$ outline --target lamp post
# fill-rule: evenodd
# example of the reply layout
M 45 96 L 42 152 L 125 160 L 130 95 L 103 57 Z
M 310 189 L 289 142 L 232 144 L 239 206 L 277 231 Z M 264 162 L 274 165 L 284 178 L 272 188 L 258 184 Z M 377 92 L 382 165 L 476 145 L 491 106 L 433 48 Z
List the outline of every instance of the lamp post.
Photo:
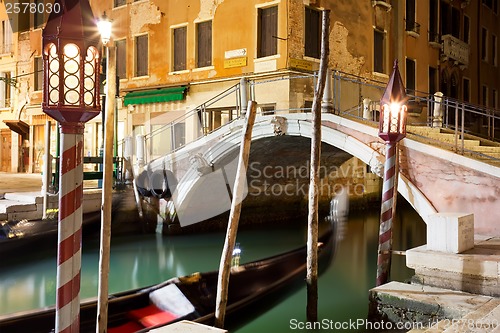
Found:
M 44 112 L 59 122 L 59 129 L 61 134 L 60 161 L 61 176 L 59 182 L 58 248 L 57 263 L 55 332 L 79 332 L 81 256 L 81 240 L 83 181 L 83 135 L 85 123 L 99 114 L 101 108 L 99 96 L 99 72 L 100 60 L 98 32 L 88 0 L 54 0 L 60 5 L 61 11 L 52 11 L 42 34 L 44 70 L 43 97 L 42 107 Z
M 101 39 L 107 50 L 106 92 L 105 130 L 104 139 L 105 141 L 103 163 L 104 167 L 103 174 L 102 201 L 101 210 L 101 220 L 99 274 L 98 297 L 97 322 L 96 333 L 105 333 L 107 329 L 108 305 L 108 284 L 109 272 L 110 250 L 111 226 L 112 193 L 113 177 L 113 153 L 114 131 L 114 118 L 116 87 L 116 56 L 115 47 L 111 37 L 111 22 L 104 13 L 103 17 L 98 24 L 101 35 Z
M 384 167 L 381 212 L 379 235 L 377 266 L 377 276 L 376 285 L 378 286 L 387 282 L 390 271 L 391 262 L 392 240 L 392 225 L 394 210 L 393 204 L 397 193 L 395 189 L 396 165 L 397 154 L 396 153 L 397 142 L 406 137 L 406 126 L 407 108 L 405 104 L 406 98 L 405 89 L 399 72 L 397 59 L 394 63 L 394 67 L 385 91 L 381 99 L 381 104 L 379 126 L 379 137 L 385 141 L 386 145 L 386 157 Z

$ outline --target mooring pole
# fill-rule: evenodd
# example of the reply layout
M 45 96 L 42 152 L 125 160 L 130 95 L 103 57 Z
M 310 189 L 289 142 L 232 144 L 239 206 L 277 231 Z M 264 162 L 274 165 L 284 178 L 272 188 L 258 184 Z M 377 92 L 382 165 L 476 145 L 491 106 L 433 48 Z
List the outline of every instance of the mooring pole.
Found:
M 382 195 L 381 212 L 379 232 L 378 259 L 377 262 L 377 276 L 376 285 L 378 286 L 387 282 L 389 276 L 391 264 L 392 238 L 392 231 L 393 213 L 395 212 L 394 205 L 396 167 L 395 163 L 396 159 L 396 149 L 397 143 L 391 142 L 386 144 L 386 159 L 384 165 L 384 171 Z
M 407 114 L 405 89 L 398 68 L 398 62 L 394 61 L 394 68 L 383 96 L 381 102 L 379 125 L 379 137 L 385 141 L 386 147 L 383 182 L 379 235 L 376 285 L 378 286 L 387 282 L 390 274 L 392 247 L 392 228 L 397 192 L 396 183 L 397 185 L 397 143 L 406 136 L 406 122 Z
M 113 162 L 114 124 L 114 119 L 116 88 L 116 49 L 111 40 L 107 45 L 107 57 L 108 61 L 107 72 L 106 114 L 105 121 L 105 134 L 104 138 L 105 142 L 103 161 L 104 169 L 103 178 L 101 216 L 100 250 L 99 265 L 99 271 L 97 323 L 96 333 L 104 333 L 107 331 L 108 315 L 109 274 L 110 258 L 111 234 L 112 203 L 113 197 Z
M 216 302 L 215 321 L 215 326 L 219 328 L 223 328 L 224 324 L 227 300 L 232 257 L 236 239 L 244 192 L 246 181 L 246 172 L 249 158 L 252 134 L 252 131 L 256 115 L 256 101 L 249 101 L 246 116 L 246 122 L 243 131 L 244 134 L 241 141 L 241 145 L 237 170 L 234 186 L 234 190 L 226 236 L 221 258 L 219 270 Z
M 318 290 L 317 286 L 318 272 L 318 207 L 319 195 L 318 190 L 321 150 L 321 102 L 325 87 L 327 73 L 329 49 L 328 35 L 329 29 L 329 10 L 322 11 L 322 37 L 320 67 L 317 84 L 315 91 L 312 108 L 312 113 L 313 133 L 311 139 L 310 181 L 308 199 L 308 219 L 307 242 L 307 273 L 306 277 L 307 293 L 307 298 L 306 315 L 309 322 L 317 322 L 317 312 Z

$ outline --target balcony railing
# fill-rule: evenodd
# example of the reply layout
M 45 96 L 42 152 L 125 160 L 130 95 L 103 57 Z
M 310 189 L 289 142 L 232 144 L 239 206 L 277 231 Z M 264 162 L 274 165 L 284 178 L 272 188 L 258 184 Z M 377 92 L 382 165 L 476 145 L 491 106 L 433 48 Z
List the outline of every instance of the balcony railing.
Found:
M 0 54 L 9 54 L 11 53 L 13 49 L 13 44 L 11 43 L 7 43 L 9 44 L 0 44 Z
M 469 62 L 469 45 L 457 38 L 451 35 L 447 34 L 442 36 L 443 50 L 443 55 L 447 58 L 451 59 L 462 65 L 468 66 Z
M 429 31 L 428 34 L 428 42 L 430 43 L 439 44 L 439 46 L 441 45 L 441 41 L 440 36 L 438 32 Z
M 391 10 L 392 7 L 391 2 L 390 0 L 372 0 L 372 7 L 380 6 L 384 8 L 388 11 Z
M 414 21 L 406 21 L 406 31 L 411 34 L 421 35 L 420 34 L 420 24 Z

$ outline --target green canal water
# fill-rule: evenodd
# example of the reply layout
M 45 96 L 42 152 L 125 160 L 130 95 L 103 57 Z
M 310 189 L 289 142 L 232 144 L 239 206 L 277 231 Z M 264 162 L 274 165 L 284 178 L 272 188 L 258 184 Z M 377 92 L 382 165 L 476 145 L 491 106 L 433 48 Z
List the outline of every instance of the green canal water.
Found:
M 322 332 L 365 332 L 369 330 L 362 324 L 368 313 L 368 290 L 375 286 L 378 230 L 379 217 L 377 209 L 351 212 L 343 230 L 344 237 L 338 244 L 336 255 L 329 267 L 319 278 L 319 318 L 323 327 Z M 179 236 L 138 235 L 112 238 L 110 284 L 110 293 L 154 284 L 175 276 L 218 269 L 224 238 L 224 232 Z M 0 272 L 0 315 L 48 306 L 55 304 L 56 272 L 55 251 L 34 250 L 28 255 L 21 254 L 2 259 L 3 266 Z M 305 228 L 295 226 L 286 228 L 244 229 L 240 230 L 237 241 L 242 249 L 242 262 L 254 260 L 289 250 L 305 243 Z M 306 295 L 304 286 L 290 295 L 270 310 L 248 322 L 233 332 L 242 333 L 268 332 L 279 333 L 284 332 L 311 331 L 304 328 Z M 394 228 L 393 249 L 405 250 L 425 243 L 425 224 L 408 204 L 400 203 Z M 81 299 L 97 296 L 99 238 L 84 239 L 82 262 Z M 405 257 L 394 255 L 391 276 L 392 280 L 403 281 L 411 277 L 412 271 L 405 267 Z

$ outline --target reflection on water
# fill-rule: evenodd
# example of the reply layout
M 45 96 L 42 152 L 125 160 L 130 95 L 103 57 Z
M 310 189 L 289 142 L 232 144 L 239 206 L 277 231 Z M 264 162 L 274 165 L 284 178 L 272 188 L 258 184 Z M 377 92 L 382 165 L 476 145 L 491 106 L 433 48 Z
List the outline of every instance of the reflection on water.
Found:
M 224 239 L 224 232 L 171 237 L 152 235 L 141 235 L 116 238 L 112 239 L 110 270 L 110 293 L 151 285 L 175 276 L 185 275 L 198 271 L 210 271 L 218 268 Z M 375 210 L 350 215 L 346 227 L 344 239 L 338 244 L 337 254 L 332 265 L 324 272 L 319 281 L 319 318 L 340 322 L 366 318 L 368 306 L 368 290 L 375 285 L 379 212 Z M 33 248 L 33 255 L 20 255 L 2 261 L 4 266 L 0 273 L 0 315 L 47 306 L 55 304 L 56 264 L 55 251 L 41 253 Z M 305 243 L 305 228 L 294 227 L 285 228 L 268 228 L 264 230 L 241 230 L 237 240 L 242 250 L 241 263 L 283 252 Z M 305 321 L 305 306 L 306 298 L 305 287 L 294 293 L 281 304 L 239 329 L 237 333 L 256 332 L 291 332 L 291 320 Z M 403 205 L 399 210 L 394 230 L 394 249 L 403 250 L 423 244 L 425 240 L 425 225 L 412 209 Z M 98 255 L 99 251 L 98 236 L 84 241 L 82 264 L 81 299 L 97 296 L 98 282 Z M 402 281 L 410 277 L 412 272 L 404 266 L 404 257 L 393 256 L 392 279 Z

